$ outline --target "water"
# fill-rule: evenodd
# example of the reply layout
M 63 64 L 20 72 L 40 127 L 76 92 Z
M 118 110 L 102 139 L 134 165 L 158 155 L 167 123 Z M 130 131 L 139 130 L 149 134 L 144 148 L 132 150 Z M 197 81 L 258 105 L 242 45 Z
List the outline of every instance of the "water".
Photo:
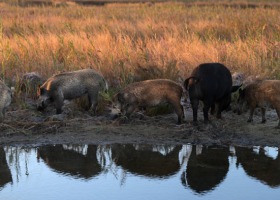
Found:
M 263 148 L 256 147 L 252 148 L 232 147 L 182 145 L 178 146 L 162 145 L 116 145 L 67 145 L 45 146 L 34 148 L 0 147 L 0 200 L 66 199 L 70 200 L 78 199 L 82 200 L 93 199 L 127 199 L 140 200 L 159 199 L 163 200 L 198 199 L 216 200 L 223 199 L 231 200 L 254 199 L 279 199 L 280 193 L 280 156 L 278 156 L 278 148 L 267 147 Z

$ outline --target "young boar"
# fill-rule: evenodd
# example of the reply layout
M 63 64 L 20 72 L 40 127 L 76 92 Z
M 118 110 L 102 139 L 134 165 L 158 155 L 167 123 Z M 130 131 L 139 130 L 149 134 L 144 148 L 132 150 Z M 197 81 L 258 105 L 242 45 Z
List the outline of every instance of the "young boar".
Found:
M 12 92 L 10 88 L 5 85 L 1 80 L 0 82 L 0 121 L 1 123 L 4 119 L 5 114 L 6 110 L 11 103 L 12 97 Z
M 243 89 L 239 91 L 239 100 L 238 98 L 239 106 L 239 113 L 240 115 L 241 106 L 242 108 L 245 103 L 249 106 L 250 111 L 250 115 L 248 121 L 248 122 L 252 122 L 253 120 L 253 114 L 256 107 L 257 107 L 261 108 L 262 118 L 262 123 L 265 123 L 266 121 L 265 115 L 266 107 L 272 107 L 277 110 L 276 111 L 279 119 L 279 122 L 277 128 L 280 128 L 280 80 L 264 80 L 262 81 L 257 81 L 253 83 L 250 84 Z
M 115 96 L 115 100 L 122 113 L 129 117 L 134 111 L 137 107 L 141 107 L 154 106 L 161 104 L 168 103 L 172 105 L 178 117 L 178 125 L 182 122 L 183 113 L 183 109 L 180 103 L 181 98 L 183 94 L 183 88 L 178 84 L 170 80 L 164 79 L 157 79 L 153 80 L 149 80 L 138 82 L 133 83 L 129 85 Z
M 185 89 L 189 92 L 190 101 L 192 106 L 193 112 L 193 120 L 196 124 L 197 120 L 197 113 L 199 102 L 199 100 L 203 101 L 204 105 L 203 109 L 204 117 L 204 121 L 207 122 L 209 121 L 208 117 L 208 113 L 211 106 L 211 112 L 213 115 L 216 103 L 218 107 L 217 114 L 217 118 L 221 118 L 221 112 L 229 107 L 231 99 L 232 85 L 232 79 L 230 71 L 222 64 L 218 63 L 206 63 L 200 65 L 193 70 L 190 77 L 185 80 L 184 85 Z
M 107 83 L 101 74 L 92 69 L 84 69 L 81 70 L 63 73 L 55 75 L 50 78 L 39 88 L 38 92 L 39 98 L 37 102 L 37 110 L 44 110 L 50 103 L 54 103 L 56 109 L 56 113 L 58 114 L 62 113 L 63 100 L 71 100 L 80 97 L 87 93 L 90 107 L 94 111 L 94 115 L 95 114 L 98 101 L 98 96 L 100 91 L 108 89 Z

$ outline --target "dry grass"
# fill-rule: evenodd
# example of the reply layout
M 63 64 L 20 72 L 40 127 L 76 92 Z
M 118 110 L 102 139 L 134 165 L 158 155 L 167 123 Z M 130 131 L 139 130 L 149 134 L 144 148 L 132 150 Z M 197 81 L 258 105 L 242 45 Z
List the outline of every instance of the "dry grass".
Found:
M 65 71 L 91 67 L 101 71 L 113 87 L 119 87 L 136 80 L 151 78 L 170 78 L 174 80 L 187 77 L 193 68 L 202 62 L 222 62 L 233 71 L 240 71 L 249 74 L 259 74 L 266 77 L 275 78 L 280 78 L 280 8 L 262 7 L 249 8 L 229 7 L 220 5 L 202 6 L 191 6 L 181 3 L 135 4 L 110 4 L 100 7 L 85 7 L 73 4 L 63 7 L 22 7 L 12 6 L 2 3 L 0 7 L 0 47 L 1 77 L 7 81 L 15 80 L 26 72 L 36 71 L 45 78 L 60 71 Z

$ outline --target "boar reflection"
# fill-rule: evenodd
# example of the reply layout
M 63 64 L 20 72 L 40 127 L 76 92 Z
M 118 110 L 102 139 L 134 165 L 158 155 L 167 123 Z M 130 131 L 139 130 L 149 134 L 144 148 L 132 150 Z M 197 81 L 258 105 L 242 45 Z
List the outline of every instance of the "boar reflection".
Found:
M 280 163 L 279 152 L 276 159 L 266 156 L 264 150 L 262 149 L 261 148 L 259 154 L 255 153 L 252 148 L 247 148 L 237 147 L 236 150 L 237 162 L 237 166 L 241 165 L 245 171 L 248 176 L 254 177 L 259 180 L 263 183 L 272 187 L 276 187 L 280 186 Z
M 214 147 L 203 147 L 201 154 L 197 155 L 197 154 L 193 147 L 188 163 L 186 171 L 182 174 L 181 179 L 183 186 L 187 186 L 196 192 L 202 194 L 212 190 L 222 182 L 226 176 L 229 168 L 229 164 L 228 159 L 229 153 L 228 149 L 224 148 L 218 148 Z
M 176 173 L 180 168 L 180 164 L 178 159 L 178 155 L 181 148 L 180 146 L 176 146 L 172 151 L 164 155 L 159 152 L 152 151 L 153 149 L 153 145 L 141 145 L 141 149 L 137 148 L 133 145 L 112 145 L 112 157 L 116 165 L 119 166 L 133 174 L 142 175 L 153 178 L 167 178 L 172 175 Z
M 88 145 L 87 152 L 86 156 L 73 150 L 68 150 L 63 148 L 63 145 L 57 145 L 55 146 L 46 146 L 38 148 L 38 157 L 40 157 L 44 160 L 46 164 L 57 172 L 70 175 L 75 177 L 88 179 L 97 175 L 101 172 L 101 167 L 98 163 L 96 155 L 97 150 L 97 146 L 92 145 Z
M 0 191 L 7 183 L 12 182 L 12 177 L 11 173 L 7 164 L 6 155 L 4 150 L 1 146 L 0 149 Z

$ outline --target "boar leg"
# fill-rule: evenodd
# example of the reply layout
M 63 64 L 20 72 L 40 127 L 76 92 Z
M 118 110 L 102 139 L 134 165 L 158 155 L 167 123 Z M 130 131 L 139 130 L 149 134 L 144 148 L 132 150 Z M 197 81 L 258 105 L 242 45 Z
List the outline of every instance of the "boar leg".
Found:
M 215 114 L 215 103 L 211 105 L 211 107 L 210 114 L 213 115 Z
M 0 112 L 0 122 L 2 122 L 4 118 L 4 115 L 3 108 Z
M 89 106 L 89 110 L 92 110 L 95 116 L 97 110 L 98 100 L 98 92 L 99 94 L 98 88 L 93 89 L 91 92 L 88 93 Z
M 89 110 L 92 110 L 94 114 L 95 115 L 97 111 L 97 107 L 98 103 L 97 101 L 98 97 L 93 97 L 89 95 L 88 97 L 89 103 Z
M 56 114 L 61 114 L 62 112 L 63 100 L 59 99 L 55 101 Z
M 132 105 L 128 105 L 128 106 L 125 110 L 126 113 L 125 114 L 128 119 L 132 113 L 133 113 L 136 108 L 136 107 Z
M 223 110 L 229 111 L 231 108 L 230 109 L 231 96 L 230 95 L 223 98 L 220 100 L 219 101 L 217 104 L 218 105 L 218 109 L 216 117 L 219 119 L 223 118 L 222 117 L 221 114 Z
M 56 114 L 61 114 L 62 112 L 63 100 L 64 102 L 63 96 L 59 95 L 57 95 L 53 98 L 55 99 L 54 103 L 56 110 Z
M 212 98 L 205 98 L 207 99 L 203 101 L 204 105 L 203 107 L 204 121 L 205 123 L 209 122 L 208 113 L 211 106 L 215 105 L 215 104 Z M 219 107 L 221 106 L 217 106 Z M 217 108 L 219 109 L 221 108 Z
M 204 105 L 203 110 L 204 118 L 204 122 L 208 122 L 209 121 L 208 114 L 210 107 L 209 105 L 205 104 Z
M 196 122 L 197 122 L 197 114 L 199 102 L 199 100 L 195 99 L 196 100 L 192 99 L 191 102 L 193 113 L 193 121 Z
M 178 119 L 177 124 L 181 124 L 182 122 L 183 112 L 183 108 L 181 104 L 180 103 L 180 99 L 180 98 L 176 100 L 178 101 L 170 101 L 170 103 L 173 107 L 178 117 Z
M 247 122 L 252 122 L 253 120 L 253 116 L 255 108 L 256 107 L 250 107 L 250 114 L 248 119 Z
M 262 118 L 262 123 L 266 123 L 265 113 L 266 109 L 265 108 L 261 108 Z

